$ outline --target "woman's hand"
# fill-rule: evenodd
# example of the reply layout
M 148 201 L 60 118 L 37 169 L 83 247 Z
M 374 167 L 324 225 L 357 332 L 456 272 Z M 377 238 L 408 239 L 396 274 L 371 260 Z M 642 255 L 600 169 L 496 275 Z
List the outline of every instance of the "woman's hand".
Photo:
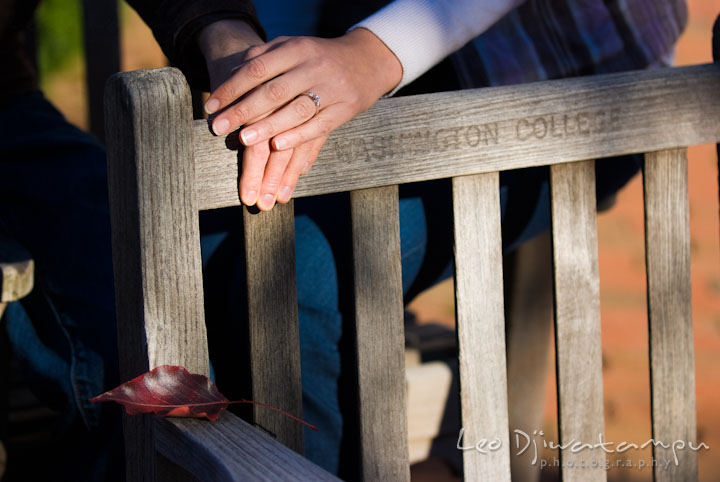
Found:
M 248 49 L 239 65 L 228 79 L 214 90 L 206 103 L 206 112 L 216 114 L 211 127 L 219 136 L 245 125 L 240 132 L 240 139 L 246 147 L 239 193 L 244 204 L 257 204 L 260 209 L 269 210 L 275 202 L 288 202 L 300 175 L 310 169 L 329 133 L 370 106 L 399 83 L 402 77 L 402 67 L 393 53 L 370 31 L 358 28 L 337 39 L 324 39 L 308 37 L 278 38 L 269 43 Z M 318 95 L 320 106 L 307 95 L 308 91 Z

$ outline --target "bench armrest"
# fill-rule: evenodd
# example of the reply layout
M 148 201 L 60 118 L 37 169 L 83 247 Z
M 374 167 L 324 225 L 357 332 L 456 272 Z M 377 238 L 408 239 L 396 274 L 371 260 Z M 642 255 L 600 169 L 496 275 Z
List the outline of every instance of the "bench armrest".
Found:
M 156 420 L 155 429 L 156 448 L 158 452 L 172 462 L 192 473 L 203 481 L 220 482 L 253 480 L 270 481 L 307 480 L 324 481 L 338 481 L 339 479 L 231 413 L 226 412 L 215 422 L 192 419 L 166 418 Z

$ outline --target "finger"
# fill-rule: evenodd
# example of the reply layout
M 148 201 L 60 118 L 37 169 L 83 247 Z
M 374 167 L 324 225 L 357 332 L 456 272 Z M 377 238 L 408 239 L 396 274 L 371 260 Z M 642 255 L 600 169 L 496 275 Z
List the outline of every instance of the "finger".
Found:
M 211 77 L 215 76 L 211 85 L 211 94 L 206 101 L 204 107 L 207 114 L 213 114 L 226 105 L 224 102 L 225 97 L 233 95 L 232 88 L 232 78 L 242 66 L 246 65 L 250 60 L 260 56 L 266 52 L 272 47 L 269 43 L 253 46 L 244 51 L 239 51 L 216 60 L 210 69 Z M 224 93 L 222 98 L 218 98 L 217 92 Z
M 327 140 L 329 136 L 323 136 L 308 142 L 311 146 L 308 157 L 304 165 L 301 173 L 302 175 L 307 174 L 316 161 L 319 154 L 324 144 Z
M 276 135 L 289 130 L 302 124 L 312 118 L 318 112 L 318 107 L 313 99 L 306 95 L 300 95 L 283 107 L 259 121 L 252 123 L 240 131 L 240 139 L 246 146 L 264 141 Z
M 272 140 L 272 146 L 277 150 L 291 149 L 296 147 L 311 140 L 326 136 L 335 129 L 349 120 L 353 117 L 353 110 L 343 104 L 334 104 L 321 110 L 311 119 L 298 127 L 291 129 L 276 136 Z
M 257 203 L 257 207 L 263 211 L 269 211 L 274 206 L 280 186 L 282 178 L 294 150 L 286 150 L 284 151 L 271 151 L 265 170 L 259 197 Z
M 303 69 L 292 69 L 255 88 L 249 92 L 240 100 L 223 111 L 218 113 L 212 124 L 216 134 L 220 135 L 256 120 L 261 117 L 282 107 L 290 102 L 309 87 L 313 85 L 313 81 Z M 312 101 L 307 95 L 307 100 Z
M 258 199 L 265 169 L 270 153 L 269 143 L 265 142 L 246 147 L 243 153 L 242 171 L 240 181 L 240 197 L 243 204 L 249 206 L 255 205 Z
M 209 97 L 205 105 L 205 109 L 210 115 L 226 107 L 252 89 L 285 72 L 298 63 L 296 52 L 298 43 L 279 39 L 273 43 L 249 48 L 246 55 L 248 60 L 233 70 L 231 77 L 216 88 Z M 279 48 L 283 43 L 287 43 L 287 48 Z
M 292 150 L 292 156 L 283 175 L 280 190 L 277 197 L 277 202 L 282 203 L 287 203 L 291 198 L 297 184 L 300 175 L 307 173 L 314 162 L 326 138 L 320 138 L 301 145 Z

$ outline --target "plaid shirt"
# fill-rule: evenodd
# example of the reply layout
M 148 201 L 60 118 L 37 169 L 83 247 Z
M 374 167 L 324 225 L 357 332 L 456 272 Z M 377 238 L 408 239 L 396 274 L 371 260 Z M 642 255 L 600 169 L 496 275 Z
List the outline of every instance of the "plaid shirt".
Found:
M 684 0 L 530 0 L 506 16 L 490 29 L 451 57 L 464 87 L 478 87 L 490 85 L 504 85 L 575 76 L 645 68 L 651 65 L 665 63 L 672 55 L 675 43 L 686 25 L 687 9 Z

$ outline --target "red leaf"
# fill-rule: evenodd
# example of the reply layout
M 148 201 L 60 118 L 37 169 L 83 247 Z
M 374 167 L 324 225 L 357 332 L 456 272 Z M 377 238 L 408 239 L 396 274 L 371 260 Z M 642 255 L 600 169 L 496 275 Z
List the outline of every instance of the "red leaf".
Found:
M 229 404 L 246 403 L 255 404 L 278 412 L 315 430 L 317 428 L 288 413 L 263 403 L 248 400 L 230 401 L 221 394 L 213 382 L 203 375 L 189 373 L 184 367 L 179 366 L 163 365 L 156 368 L 90 400 L 94 402 L 116 402 L 122 404 L 129 415 L 151 413 L 161 416 L 175 417 L 206 418 L 212 421 L 216 420 Z
M 203 375 L 189 373 L 184 367 L 165 365 L 158 367 L 103 394 L 90 399 L 94 402 L 114 401 L 123 405 L 129 415 L 148 413 L 152 413 L 163 416 L 206 418 L 210 420 L 216 420 L 229 404 L 229 400 L 222 395 L 212 381 Z

